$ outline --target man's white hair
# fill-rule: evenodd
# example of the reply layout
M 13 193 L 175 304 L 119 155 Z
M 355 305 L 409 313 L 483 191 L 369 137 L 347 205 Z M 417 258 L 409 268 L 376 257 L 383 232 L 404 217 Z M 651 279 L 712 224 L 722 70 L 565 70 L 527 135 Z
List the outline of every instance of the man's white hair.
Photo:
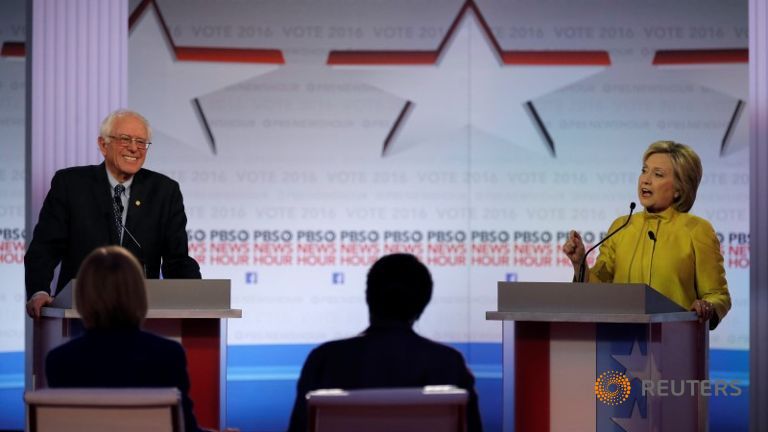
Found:
M 113 126 L 116 119 L 123 117 L 134 117 L 142 122 L 147 131 L 147 141 L 151 140 L 152 132 L 149 122 L 140 114 L 134 111 L 126 109 L 118 109 L 107 116 L 100 125 L 100 136 L 106 140 L 109 140 L 109 135 L 113 135 Z

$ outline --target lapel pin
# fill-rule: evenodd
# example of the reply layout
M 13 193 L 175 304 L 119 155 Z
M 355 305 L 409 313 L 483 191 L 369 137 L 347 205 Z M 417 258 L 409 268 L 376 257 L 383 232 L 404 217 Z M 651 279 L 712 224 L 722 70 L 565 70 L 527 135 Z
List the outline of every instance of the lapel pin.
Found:
M 136 200 L 135 202 L 135 206 L 137 206 L 137 207 L 141 205 L 141 201 L 140 200 Z

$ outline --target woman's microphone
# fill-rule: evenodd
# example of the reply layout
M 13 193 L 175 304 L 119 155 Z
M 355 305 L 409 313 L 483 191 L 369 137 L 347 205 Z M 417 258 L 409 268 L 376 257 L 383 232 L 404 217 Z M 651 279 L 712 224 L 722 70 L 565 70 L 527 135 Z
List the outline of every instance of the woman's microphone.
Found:
M 588 250 L 586 251 L 584 256 L 582 259 L 579 270 L 579 276 L 576 282 L 584 282 L 585 278 L 586 263 L 588 254 L 608 239 L 621 230 L 627 226 L 632 216 L 634 210 L 636 206 L 635 202 L 630 202 L 630 211 L 629 215 L 624 223 L 618 228 L 609 234 Z
M 652 272 L 654 255 L 657 242 L 657 238 L 653 231 L 649 229 L 648 234 L 649 239 L 653 242 L 653 245 L 651 255 L 649 270 L 648 286 L 652 287 L 651 281 L 652 279 Z

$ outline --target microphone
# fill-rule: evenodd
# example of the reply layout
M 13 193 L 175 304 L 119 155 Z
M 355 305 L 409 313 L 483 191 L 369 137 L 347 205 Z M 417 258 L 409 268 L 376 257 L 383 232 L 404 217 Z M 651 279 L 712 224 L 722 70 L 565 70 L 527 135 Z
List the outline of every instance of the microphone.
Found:
M 630 211 L 629 215 L 624 223 L 617 229 L 610 233 L 596 244 L 586 251 L 584 256 L 582 259 L 579 270 L 579 276 L 577 281 L 583 283 L 585 279 L 585 275 L 586 263 L 589 253 L 599 246 L 615 234 L 620 231 L 628 225 L 633 214 L 633 212 L 636 206 L 635 202 L 630 202 Z
M 655 249 L 657 242 L 657 238 L 652 230 L 648 230 L 648 236 L 649 238 L 653 243 L 649 269 L 649 279 L 648 286 L 652 287 L 651 282 L 652 276 L 653 258 L 654 260 Z
M 145 279 L 147 276 L 147 268 L 146 263 L 144 259 L 144 255 L 143 248 L 137 240 L 125 226 L 120 220 L 119 223 L 124 233 L 128 234 L 128 235 L 133 241 L 138 248 L 141 256 L 137 257 L 142 265 L 143 275 Z
M 141 256 L 137 257 L 142 265 L 143 275 L 145 279 L 147 276 L 147 269 L 146 264 L 144 258 L 144 254 L 143 249 L 141 245 L 138 241 L 127 228 L 123 223 L 120 218 L 116 218 L 116 219 L 122 230 L 125 233 L 132 239 L 134 243 L 138 248 Z M 114 201 L 121 214 L 124 208 L 121 201 L 118 197 L 114 197 Z M 122 246 L 122 239 L 121 244 Z

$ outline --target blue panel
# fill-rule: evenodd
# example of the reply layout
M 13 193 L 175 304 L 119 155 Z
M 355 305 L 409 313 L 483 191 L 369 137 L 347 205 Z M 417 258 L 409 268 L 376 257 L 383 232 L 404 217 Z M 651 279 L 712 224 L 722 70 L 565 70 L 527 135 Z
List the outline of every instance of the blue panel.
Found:
M 228 382 L 227 393 L 228 393 L 227 406 L 228 417 L 227 426 L 239 428 L 242 432 L 251 431 L 284 431 L 287 427 L 295 393 L 295 378 L 291 380 L 276 380 L 242 381 Z
M 254 346 L 230 346 L 228 350 L 227 389 L 227 426 L 238 428 L 242 431 L 284 431 L 287 427 L 295 395 L 295 387 L 301 368 L 307 355 L 315 345 L 258 345 Z
M 24 427 L 24 408 L 23 399 L 24 377 L 24 357 L 22 352 L 8 352 L 4 353 L 0 353 L 0 430 L 22 430 Z
M 740 431 L 748 432 L 749 416 L 749 351 L 741 350 L 710 350 L 710 379 L 714 380 L 737 381 L 742 392 L 739 396 L 727 396 L 721 395 L 710 397 L 709 409 L 710 431 L 714 432 L 721 431 L 735 432 Z
M 485 431 L 500 431 L 502 426 L 502 345 L 497 343 L 466 343 L 462 344 L 449 344 L 463 353 L 476 379 L 476 389 L 478 393 L 480 413 Z
M 714 349 L 710 351 L 710 371 L 711 379 L 738 379 L 748 384 L 749 374 L 749 351 L 743 350 L 736 350 Z

